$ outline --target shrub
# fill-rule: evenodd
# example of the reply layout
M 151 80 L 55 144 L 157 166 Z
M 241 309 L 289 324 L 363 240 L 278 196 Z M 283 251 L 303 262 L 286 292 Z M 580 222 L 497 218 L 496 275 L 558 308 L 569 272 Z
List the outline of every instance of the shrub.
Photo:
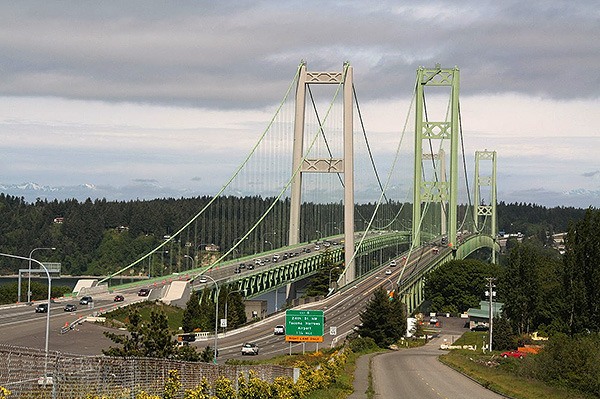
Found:
M 358 337 L 349 341 L 349 346 L 352 352 L 356 353 L 370 351 L 378 349 L 378 347 L 373 338 L 369 337 Z

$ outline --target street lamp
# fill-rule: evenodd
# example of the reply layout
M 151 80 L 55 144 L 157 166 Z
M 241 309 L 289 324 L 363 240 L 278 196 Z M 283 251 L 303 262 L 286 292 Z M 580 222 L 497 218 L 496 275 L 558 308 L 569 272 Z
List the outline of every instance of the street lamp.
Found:
M 261 250 L 261 252 L 264 252 L 264 243 L 266 243 L 270 244 L 270 250 L 274 249 L 273 248 L 273 246 L 272 242 L 271 242 L 267 240 L 266 239 L 263 243 Z
M 28 265 L 29 263 L 28 272 L 28 297 L 27 302 L 31 304 L 31 287 L 30 289 L 31 283 L 31 264 L 33 253 L 37 250 L 56 250 L 56 248 L 54 247 L 38 247 L 40 248 L 35 248 L 30 252 L 29 256 L 29 260 Z M 20 286 L 19 287 L 19 291 L 18 300 L 20 303 L 21 299 L 20 290 Z
M 148 278 L 149 280 L 151 277 L 151 267 L 153 263 L 152 258 L 153 260 L 152 256 L 156 253 L 159 253 L 159 251 L 155 251 L 151 253 L 149 259 Z M 160 251 L 161 255 L 161 269 L 164 265 L 164 254 L 170 252 L 167 250 L 163 251 Z
M 47 362 L 48 358 L 49 336 L 50 313 L 51 295 L 51 279 L 50 274 L 47 268 L 39 261 L 30 257 L 28 258 L 4 253 L 0 253 L 0 256 L 3 256 L 18 259 L 26 260 L 35 262 L 43 268 L 46 273 L 48 280 L 48 288 L 47 303 L 48 307 L 46 321 L 45 347 L 45 354 L 44 377 L 44 385 L 47 381 Z
M 338 226 L 336 221 L 331 221 L 333 222 L 327 222 L 325 226 L 325 235 L 328 235 L 328 228 L 327 228 L 331 223 L 332 227 L 331 235 L 334 235 L 334 231 L 333 230 L 337 229 L 338 233 L 339 234 L 340 234 L 340 230 Z
M 218 303 L 220 290 L 218 285 L 216 281 L 210 276 L 206 275 L 202 275 L 199 281 L 201 283 L 205 283 L 208 281 L 207 278 L 209 279 L 214 283 L 216 291 L 215 312 L 215 335 L 213 363 L 217 365 L 217 356 L 218 346 L 217 348 L 218 340 Z
M 195 269 L 195 259 L 189 255 L 185 254 L 184 257 L 185 258 L 189 258 L 192 262 L 192 269 Z
M 271 246 L 271 250 L 274 248 L 273 243 L 267 240 L 266 239 L 265 237 L 269 235 L 273 235 L 273 241 L 275 241 L 274 239 L 277 234 L 276 230 L 271 232 L 269 232 L 262 234 L 261 239 L 262 237 L 261 246 L 261 252 L 264 252 L 264 243 L 269 243 Z
M 236 259 L 235 252 L 236 243 L 243 241 L 248 239 L 248 237 L 241 236 L 234 239 L 232 247 L 234 248 L 234 259 Z M 239 251 L 240 254 L 243 252 Z
M 395 290 L 394 288 L 394 284 L 392 280 L 388 277 L 383 277 L 377 276 L 374 278 L 379 279 L 385 279 L 389 281 L 391 285 L 391 289 L 390 292 Z

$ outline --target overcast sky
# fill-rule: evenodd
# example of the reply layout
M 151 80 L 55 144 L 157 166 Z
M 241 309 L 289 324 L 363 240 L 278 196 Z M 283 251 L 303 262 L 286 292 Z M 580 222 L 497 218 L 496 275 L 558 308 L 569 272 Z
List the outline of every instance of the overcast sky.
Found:
M 7 186 L 29 182 L 51 187 L 96 186 L 101 197 L 116 199 L 212 194 L 237 165 L 222 159 L 241 160 L 272 115 L 302 59 L 307 61 L 310 70 L 340 70 L 344 60 L 353 64 L 355 84 L 374 147 L 382 150 L 381 159 L 390 158 L 394 149 L 376 143 L 402 130 L 399 123 L 412 94 L 417 67 L 458 66 L 461 72 L 461 113 L 467 153 L 485 149 L 498 151 L 498 197 L 503 201 L 600 208 L 600 10 L 597 0 L 557 1 L 331 1 L 173 1 L 138 1 L 0 2 L 0 185 Z M 12 187 L 3 192 L 16 193 Z

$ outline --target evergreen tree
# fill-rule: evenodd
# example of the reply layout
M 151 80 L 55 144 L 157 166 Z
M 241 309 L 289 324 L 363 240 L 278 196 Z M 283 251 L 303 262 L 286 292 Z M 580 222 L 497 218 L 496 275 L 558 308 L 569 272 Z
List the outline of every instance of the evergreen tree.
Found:
M 110 347 L 101 351 L 107 356 L 128 357 L 137 357 L 170 358 L 191 361 L 198 361 L 199 355 L 193 347 L 178 346 L 168 328 L 167 316 L 161 311 L 151 311 L 150 322 L 143 324 L 140 314 L 137 310 L 129 310 L 127 321 L 127 328 L 128 334 L 118 334 L 111 332 L 103 332 L 107 337 L 120 346 Z
M 197 328 L 201 328 L 201 315 L 200 298 L 197 291 L 193 291 L 186 305 L 183 315 L 182 324 L 182 328 L 184 332 L 191 332 Z
M 591 331 L 600 332 L 600 210 L 588 209 L 583 219 L 570 228 L 566 240 L 563 272 L 562 277 L 563 296 L 565 300 L 564 307 L 564 315 L 570 334 L 574 334 Z
M 504 276 L 500 285 L 500 291 L 504 299 L 504 304 L 503 311 L 512 322 L 518 334 L 528 333 L 537 326 L 532 325 L 539 301 L 540 285 L 537 270 L 541 261 L 539 252 L 535 246 L 527 243 L 516 245 L 510 253 L 508 264 L 504 272 Z
M 492 345 L 494 350 L 500 350 L 515 349 L 515 336 L 513 332 L 511 323 L 505 316 L 500 318 L 494 318 L 493 323 Z
M 389 346 L 399 340 L 404 334 L 406 330 L 406 321 L 403 303 L 398 300 L 391 301 L 386 290 L 380 287 L 374 292 L 372 297 L 369 301 L 365 310 L 360 314 L 361 324 L 358 329 L 359 336 L 372 338 L 378 346 L 383 347 Z
M 152 310 L 150 316 L 151 323 L 144 325 L 142 329 L 144 354 L 145 357 L 162 358 L 172 358 L 177 348 L 177 344 L 169 330 L 168 324 L 168 320 L 164 312 Z

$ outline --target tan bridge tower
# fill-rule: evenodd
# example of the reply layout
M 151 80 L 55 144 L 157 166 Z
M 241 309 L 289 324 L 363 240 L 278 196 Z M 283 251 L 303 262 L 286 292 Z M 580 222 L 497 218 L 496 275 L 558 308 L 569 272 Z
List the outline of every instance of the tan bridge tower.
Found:
M 345 265 L 343 274 L 340 278 L 343 284 L 353 281 L 355 277 L 355 272 L 352 257 L 354 250 L 354 176 L 353 153 L 353 69 L 348 63 L 344 64 L 343 72 L 308 72 L 304 61 L 301 65 L 296 94 L 293 154 L 293 170 L 295 174 L 291 188 L 290 224 L 289 235 L 289 245 L 299 244 L 300 235 L 300 225 L 302 181 L 302 175 L 306 173 L 342 173 L 344 185 L 344 235 Z M 308 159 L 304 157 L 304 136 L 307 86 L 312 84 L 318 85 L 325 84 L 343 85 L 343 158 L 330 158 Z

